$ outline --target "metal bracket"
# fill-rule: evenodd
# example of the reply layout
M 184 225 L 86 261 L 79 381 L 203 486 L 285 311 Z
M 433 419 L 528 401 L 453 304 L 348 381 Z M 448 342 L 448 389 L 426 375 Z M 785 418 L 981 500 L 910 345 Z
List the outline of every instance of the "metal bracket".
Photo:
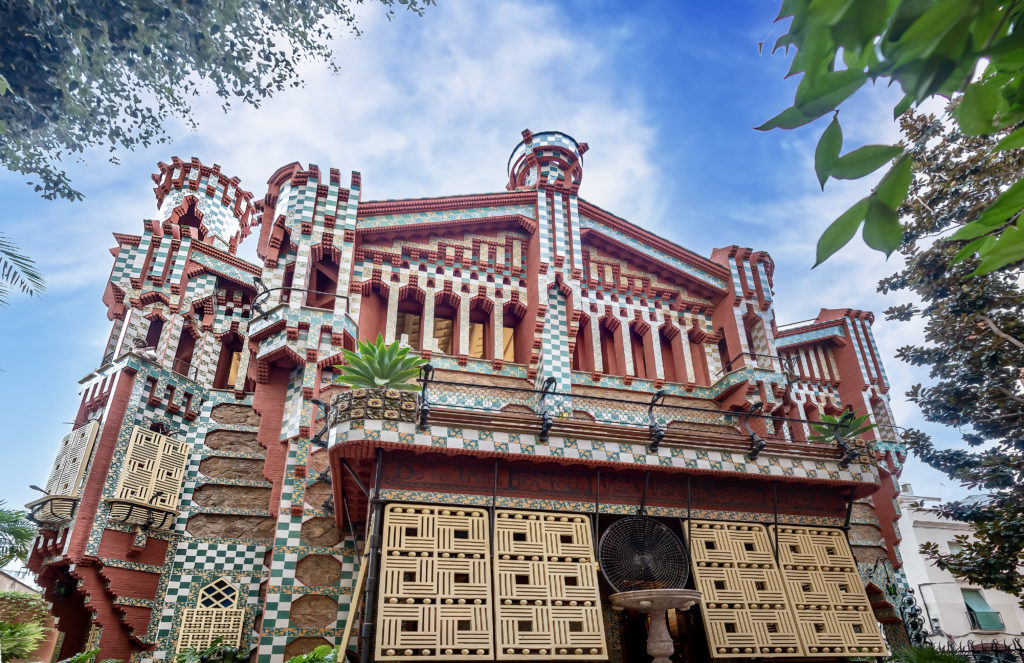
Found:
M 745 415 L 742 423 L 751 441 L 747 458 L 752 461 L 756 459 L 759 454 L 767 445 L 766 441 L 757 434 L 749 425 L 749 420 L 751 416 L 761 411 L 763 407 L 763 403 L 759 402 L 754 402 Z
M 539 437 L 539 442 L 547 442 L 549 434 L 554 422 L 548 411 L 546 399 L 553 389 L 556 383 L 555 377 L 547 377 L 543 383 L 539 401 L 539 405 L 541 420 L 541 425 Z
M 428 363 L 421 366 L 419 376 L 417 381 L 421 383 L 421 393 L 418 428 L 425 429 L 429 427 L 429 423 L 430 407 L 428 401 L 428 388 L 434 374 L 434 368 Z
M 331 408 L 327 403 L 319 399 L 314 398 L 309 401 L 320 408 L 323 414 L 324 422 L 322 429 L 316 433 L 310 441 L 311 445 L 323 448 L 328 447 L 328 442 L 323 439 L 329 429 Z
M 650 444 L 648 448 L 648 453 L 657 453 L 660 444 L 666 434 L 666 430 L 658 421 L 653 412 L 654 407 L 663 403 L 666 393 L 664 389 L 659 389 L 653 395 L 648 407 L 649 435 Z

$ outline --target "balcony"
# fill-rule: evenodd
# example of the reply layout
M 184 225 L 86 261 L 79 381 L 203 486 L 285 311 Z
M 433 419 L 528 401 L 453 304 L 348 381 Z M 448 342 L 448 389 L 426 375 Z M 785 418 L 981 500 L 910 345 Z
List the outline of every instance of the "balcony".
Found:
M 48 495 L 40 499 L 33 501 L 25 505 L 29 510 L 28 519 L 38 524 L 56 527 L 71 521 L 79 501 L 77 496 L 59 495 Z

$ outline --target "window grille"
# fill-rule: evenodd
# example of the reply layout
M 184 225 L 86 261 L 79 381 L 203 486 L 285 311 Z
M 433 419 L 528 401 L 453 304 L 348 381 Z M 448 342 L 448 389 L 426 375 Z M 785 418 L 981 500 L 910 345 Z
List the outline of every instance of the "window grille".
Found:
M 99 427 L 99 422 L 93 420 L 69 433 L 62 440 L 48 480 L 46 486 L 46 492 L 50 495 L 57 495 L 75 497 L 79 497 L 86 467 L 88 463 Z
M 130 438 L 115 497 L 110 500 L 112 517 L 121 521 L 164 528 L 173 524 L 173 517 L 168 517 L 176 513 L 188 458 L 188 445 L 151 430 L 136 426 Z
M 225 578 L 219 578 L 200 590 L 196 608 L 184 608 L 176 646 L 179 652 L 187 648 L 202 649 L 207 647 L 217 638 L 221 638 L 223 644 L 240 648 L 244 619 L 244 608 L 237 607 L 239 602 L 239 589 Z

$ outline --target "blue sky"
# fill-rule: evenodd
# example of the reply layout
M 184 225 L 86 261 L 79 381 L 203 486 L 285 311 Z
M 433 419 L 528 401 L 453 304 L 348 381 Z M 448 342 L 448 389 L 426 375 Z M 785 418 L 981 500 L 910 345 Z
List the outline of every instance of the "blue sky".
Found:
M 360 9 L 362 37 L 345 36 L 337 45 L 340 75 L 319 64 L 305 67 L 306 87 L 284 93 L 258 110 L 239 108 L 225 115 L 213 96 L 193 100 L 200 125 L 195 133 L 176 123 L 168 127 L 173 143 L 120 155 L 120 165 L 109 164 L 105 151 L 91 153 L 68 169 L 85 202 L 41 201 L 19 177 L 0 172 L 0 193 L 6 213 L 2 228 L 40 264 L 50 288 L 41 299 L 16 298 L 0 314 L 0 451 L 0 498 L 16 506 L 34 498 L 27 484 L 43 484 L 60 438 L 69 431 L 78 406 L 77 381 L 98 365 L 110 327 L 100 299 L 111 264 L 112 231 L 135 233 L 157 211 L 149 177 L 158 161 L 195 156 L 241 178 L 242 186 L 260 197 L 270 173 L 291 160 L 363 172 L 363 200 L 503 190 L 506 160 L 524 128 L 562 130 L 587 143 L 581 196 L 701 254 L 732 243 L 770 251 L 776 263 L 776 302 L 779 324 L 815 317 L 820 307 L 850 307 L 876 311 L 875 335 L 886 357 L 897 423 L 908 426 L 922 425 L 916 409 L 902 398 L 908 386 L 928 376 L 894 359 L 896 348 L 921 334 L 916 326 L 882 321 L 881 310 L 899 301 L 875 293 L 876 281 L 899 265 L 855 241 L 853 247 L 811 272 L 815 242 L 824 225 L 866 192 L 871 183 L 830 183 L 822 194 L 812 171 L 813 148 L 823 125 L 792 132 L 761 133 L 751 129 L 788 105 L 797 81 L 783 79 L 790 59 L 757 51 L 757 42 L 779 37 L 775 2 L 463 2 L 443 0 L 421 18 L 402 14 L 390 22 L 374 4 Z M 893 90 L 864 90 L 842 114 L 848 149 L 864 143 L 893 141 L 897 134 L 890 111 L 898 96 Z M 911 459 L 902 477 L 920 494 L 954 498 L 964 492 L 947 478 Z M 957 431 L 925 426 L 941 445 L 959 443 Z M 255 236 L 239 252 L 254 259 Z

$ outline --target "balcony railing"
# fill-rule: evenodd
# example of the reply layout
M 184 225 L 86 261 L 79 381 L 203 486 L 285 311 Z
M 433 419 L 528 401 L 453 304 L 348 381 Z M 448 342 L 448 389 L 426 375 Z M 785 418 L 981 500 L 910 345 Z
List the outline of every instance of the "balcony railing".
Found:
M 172 362 L 172 370 L 177 373 L 191 380 L 195 381 L 198 373 L 198 365 L 193 365 L 192 362 L 176 358 Z

